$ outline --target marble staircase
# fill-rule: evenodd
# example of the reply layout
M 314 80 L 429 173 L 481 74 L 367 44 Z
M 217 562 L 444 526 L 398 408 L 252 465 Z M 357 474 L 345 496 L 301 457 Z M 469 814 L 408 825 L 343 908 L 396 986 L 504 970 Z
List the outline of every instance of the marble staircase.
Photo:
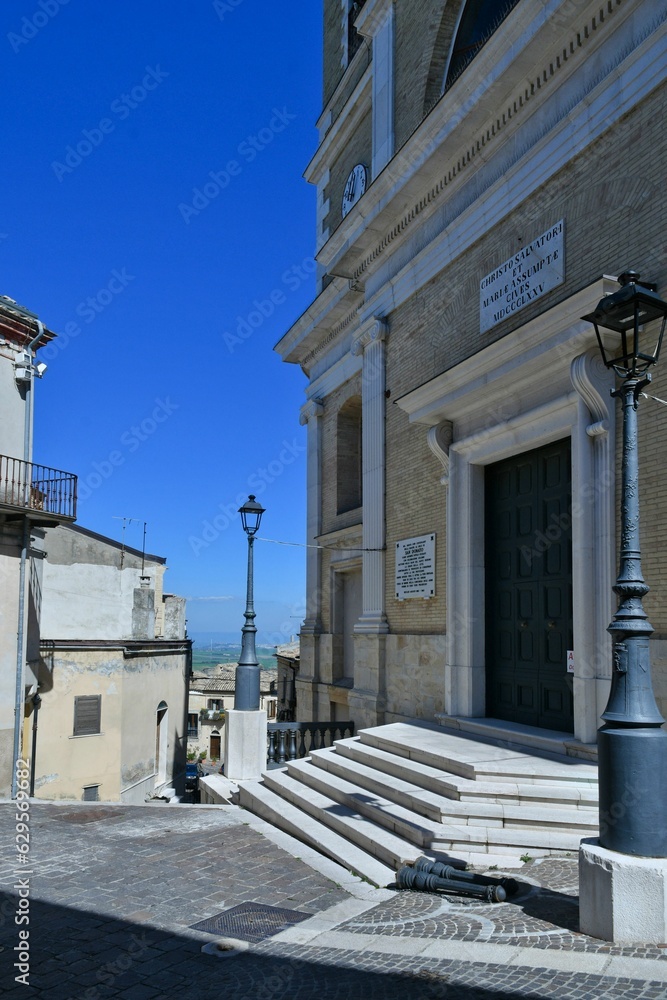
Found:
M 240 804 L 377 885 L 390 885 L 398 868 L 422 855 L 502 867 L 523 865 L 523 858 L 578 851 L 580 839 L 597 835 L 597 766 L 587 760 L 531 747 L 518 747 L 515 743 L 419 723 L 396 723 L 360 731 L 355 738 L 339 740 L 330 748 L 314 751 L 309 757 L 289 762 L 284 768 L 266 771 L 260 781 L 240 782 Z

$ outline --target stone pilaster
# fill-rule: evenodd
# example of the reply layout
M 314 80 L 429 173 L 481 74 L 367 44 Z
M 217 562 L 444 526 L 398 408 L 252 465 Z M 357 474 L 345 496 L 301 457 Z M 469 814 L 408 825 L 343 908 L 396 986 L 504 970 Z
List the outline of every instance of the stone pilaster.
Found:
M 607 703 L 611 679 L 612 643 L 607 628 L 615 607 L 612 589 L 615 572 L 615 410 L 610 391 L 614 386 L 614 377 L 604 365 L 597 349 L 593 348 L 573 359 L 571 366 L 571 381 L 579 396 L 578 417 L 572 433 L 573 476 L 580 486 L 573 498 L 573 543 L 580 558 L 573 561 L 573 588 L 584 597 L 574 604 L 574 631 L 580 637 L 575 652 L 574 697 L 575 711 L 575 734 L 585 743 L 596 743 L 600 717 Z
M 363 354 L 362 379 L 362 487 L 363 522 L 362 590 L 363 612 L 353 631 L 363 634 L 382 634 L 388 632 L 385 610 L 385 344 L 387 329 L 385 320 L 375 318 L 363 328 L 352 349 L 355 355 Z
M 372 105 L 372 178 L 376 178 L 392 157 L 394 151 L 394 12 L 392 0 L 367 0 L 355 23 L 358 31 L 371 40 L 373 56 Z
M 300 423 L 307 426 L 307 542 L 309 546 L 306 551 L 306 616 L 301 626 L 300 637 L 300 668 L 295 682 L 297 720 L 302 721 L 315 721 L 318 717 L 314 702 L 316 685 L 319 675 L 319 639 L 321 631 L 322 569 L 322 554 L 316 542 L 321 530 L 321 417 L 325 409 L 318 400 L 310 400 L 301 408 Z
M 307 426 L 307 542 L 309 546 L 306 557 L 306 616 L 301 628 L 301 634 L 317 634 L 321 631 L 322 563 L 321 551 L 317 546 L 317 538 L 321 532 L 321 505 L 322 501 L 321 460 L 321 417 L 324 411 L 323 405 L 318 400 L 311 400 L 302 407 L 300 415 L 300 423 Z

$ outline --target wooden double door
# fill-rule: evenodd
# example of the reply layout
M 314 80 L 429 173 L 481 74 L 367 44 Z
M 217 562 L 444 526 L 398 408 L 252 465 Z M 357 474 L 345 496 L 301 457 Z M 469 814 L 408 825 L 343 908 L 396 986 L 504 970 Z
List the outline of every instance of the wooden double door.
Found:
M 485 588 L 486 706 L 487 716 L 564 732 L 573 732 L 572 675 L 567 673 L 567 654 L 572 648 L 572 545 L 570 440 L 566 439 L 489 466 L 485 469 Z

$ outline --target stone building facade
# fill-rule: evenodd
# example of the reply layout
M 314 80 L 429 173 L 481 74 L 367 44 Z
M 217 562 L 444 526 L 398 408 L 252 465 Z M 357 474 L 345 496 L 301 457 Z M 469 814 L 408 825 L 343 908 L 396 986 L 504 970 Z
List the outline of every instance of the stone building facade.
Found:
M 236 664 L 218 664 L 214 671 L 193 673 L 190 678 L 188 708 L 188 735 L 187 748 L 190 755 L 202 756 L 214 762 L 222 761 L 224 757 L 224 738 L 225 712 L 234 708 Z M 277 711 L 276 681 L 278 671 L 260 669 L 260 710 L 266 712 L 269 721 L 276 719 Z
M 661 128 L 667 96 L 667 4 L 662 0 L 509 0 L 502 4 L 480 0 L 324 0 L 324 107 L 318 123 L 320 142 L 305 175 L 317 188 L 316 251 L 319 280 L 315 300 L 276 346 L 283 360 L 301 366 L 308 379 L 301 419 L 308 432 L 308 610 L 302 629 L 297 699 L 299 719 L 352 718 L 357 727 L 408 719 L 483 717 L 565 733 L 584 744 L 593 743 L 609 687 L 612 648 L 606 629 L 614 609 L 619 439 L 612 377 L 600 361 L 592 325 L 581 320 L 632 266 L 667 298 L 667 261 L 664 248 L 666 143 Z M 663 523 L 666 486 L 659 458 L 667 440 L 667 410 L 649 398 L 640 407 L 644 573 L 652 588 L 645 604 L 655 631 L 651 649 L 657 700 L 667 710 L 667 587 L 661 577 L 667 546 Z M 657 369 L 652 395 L 667 399 L 667 376 Z

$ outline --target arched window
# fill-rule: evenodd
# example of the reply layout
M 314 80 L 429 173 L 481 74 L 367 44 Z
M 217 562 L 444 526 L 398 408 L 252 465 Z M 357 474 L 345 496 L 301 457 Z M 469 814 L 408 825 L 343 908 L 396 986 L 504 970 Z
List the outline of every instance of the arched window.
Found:
M 362 503 L 362 401 L 360 395 L 349 399 L 339 410 L 337 420 L 337 513 L 341 514 L 360 507 Z
M 445 75 L 444 90 L 448 89 L 461 74 L 518 2 L 518 0 L 468 0 L 463 6 L 451 49 Z

